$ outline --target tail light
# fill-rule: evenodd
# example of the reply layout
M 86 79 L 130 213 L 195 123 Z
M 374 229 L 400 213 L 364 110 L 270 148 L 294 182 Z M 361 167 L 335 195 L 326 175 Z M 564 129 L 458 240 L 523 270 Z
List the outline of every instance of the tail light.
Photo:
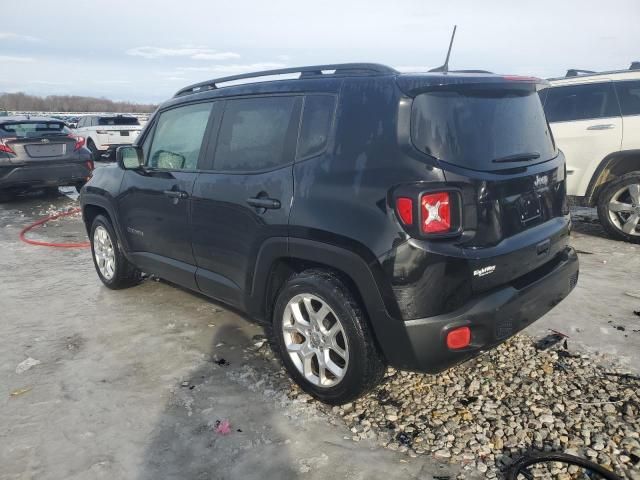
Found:
M 70 138 L 75 138 L 76 142 L 74 146 L 74 151 L 77 151 L 82 148 L 85 144 L 85 138 L 81 136 L 77 136 L 72 134 L 69 135 Z
M 419 237 L 447 238 L 459 235 L 462 231 L 462 201 L 461 192 L 454 188 L 450 188 L 446 190 L 424 191 L 424 185 L 406 185 L 398 188 L 394 195 L 394 209 L 400 224 L 412 237 L 421 238 Z
M 396 210 L 400 219 L 405 226 L 409 226 L 413 225 L 413 199 L 405 197 L 400 197 L 396 199 Z
M 15 155 L 15 153 L 7 144 L 6 146 L 2 140 L 0 140 L 0 152 L 6 153 L 8 154 Z
M 426 234 L 445 233 L 450 231 L 452 225 L 450 201 L 450 196 L 449 192 L 438 192 L 436 193 L 427 193 L 422 195 L 420 203 L 421 207 L 421 231 Z

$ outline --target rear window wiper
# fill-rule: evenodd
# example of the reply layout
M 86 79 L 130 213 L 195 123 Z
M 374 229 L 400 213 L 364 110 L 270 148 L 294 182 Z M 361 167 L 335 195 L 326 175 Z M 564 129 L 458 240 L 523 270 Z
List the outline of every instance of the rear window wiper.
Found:
M 502 157 L 492 160 L 493 163 L 499 163 L 520 162 L 534 160 L 540 158 L 540 153 L 536 152 L 526 153 L 518 154 Z

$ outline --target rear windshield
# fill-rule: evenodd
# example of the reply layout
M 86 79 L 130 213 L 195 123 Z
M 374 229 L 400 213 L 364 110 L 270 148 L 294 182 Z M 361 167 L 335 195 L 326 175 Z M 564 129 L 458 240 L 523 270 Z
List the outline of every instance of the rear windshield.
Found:
M 19 122 L 3 124 L 0 124 L 0 132 L 5 136 L 9 136 L 19 138 L 29 138 L 50 135 L 67 135 L 71 133 L 64 123 L 58 122 L 48 122 L 26 121 L 24 122 Z
M 134 117 L 100 117 L 99 120 L 99 126 L 132 126 L 139 125 L 138 119 Z
M 433 91 L 418 95 L 413 102 L 411 131 L 413 144 L 423 152 L 442 161 L 477 170 L 495 170 L 515 167 L 549 160 L 555 156 L 555 147 L 539 97 L 532 88 L 499 89 L 495 88 L 467 88 L 462 89 Z

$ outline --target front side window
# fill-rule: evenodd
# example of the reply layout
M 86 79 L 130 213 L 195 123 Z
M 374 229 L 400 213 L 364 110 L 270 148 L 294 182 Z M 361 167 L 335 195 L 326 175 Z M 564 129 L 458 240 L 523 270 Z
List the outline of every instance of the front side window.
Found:
M 616 82 L 615 87 L 619 98 L 622 115 L 640 115 L 640 81 L 624 81 L 622 82 Z
M 227 101 L 220 128 L 214 162 L 214 169 L 219 171 L 240 172 L 260 171 L 292 163 L 295 153 L 295 142 L 300 115 L 294 115 L 294 111 L 300 111 L 296 107 L 296 97 L 263 97 L 232 100 Z
M 620 114 L 612 83 L 607 82 L 588 84 L 563 86 L 550 88 L 545 103 L 545 112 L 549 123 L 613 117 Z
M 161 113 L 158 119 L 148 158 L 148 165 L 153 168 L 176 170 L 192 170 L 197 168 L 202 143 L 212 107 L 212 103 L 201 103 L 172 109 Z
M 335 97 L 330 95 L 310 95 L 305 98 L 302 120 L 302 125 L 299 138 L 297 158 L 301 159 L 317 155 L 323 152 L 326 147 L 333 119 L 335 107 Z

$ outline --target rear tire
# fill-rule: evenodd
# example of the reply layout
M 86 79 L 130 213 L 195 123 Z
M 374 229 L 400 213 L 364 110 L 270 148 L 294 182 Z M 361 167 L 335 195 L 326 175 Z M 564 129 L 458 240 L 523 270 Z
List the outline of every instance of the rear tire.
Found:
M 90 151 L 91 153 L 91 157 L 94 162 L 98 161 L 101 159 L 101 155 L 99 151 L 92 140 L 90 138 L 87 142 L 87 147 Z
M 383 358 L 378 349 L 364 313 L 351 291 L 336 275 L 329 271 L 314 269 L 304 271 L 289 278 L 277 296 L 269 338 L 293 380 L 306 392 L 323 402 L 334 405 L 342 404 L 358 398 L 375 387 L 383 378 L 386 368 Z
M 632 243 L 640 243 L 640 172 L 631 172 L 607 184 L 599 195 L 598 202 L 598 215 L 602 225 L 609 235 L 614 238 Z
M 11 201 L 13 199 L 13 195 L 11 192 L 7 191 L 0 191 L 0 203 L 3 203 Z
M 92 256 L 96 270 L 100 279 L 108 288 L 116 290 L 130 287 L 138 284 L 141 280 L 141 274 L 140 270 L 127 260 L 122 252 L 113 227 L 109 219 L 102 215 L 98 215 L 94 220 L 91 229 L 90 239 Z

